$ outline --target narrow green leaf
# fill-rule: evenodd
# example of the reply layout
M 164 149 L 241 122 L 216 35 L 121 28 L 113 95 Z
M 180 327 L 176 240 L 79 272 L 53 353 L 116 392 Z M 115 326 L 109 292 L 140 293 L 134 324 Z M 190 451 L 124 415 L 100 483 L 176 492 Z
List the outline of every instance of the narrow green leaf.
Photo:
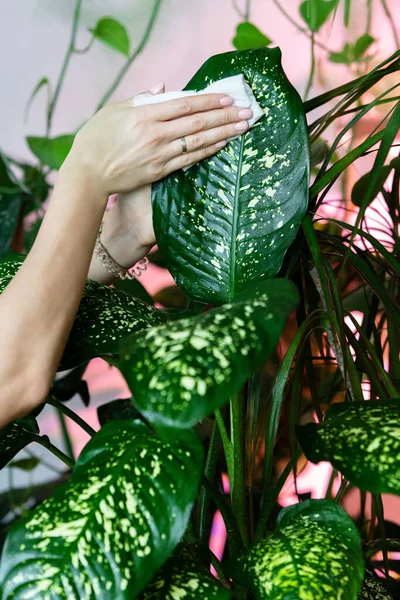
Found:
M 340 506 L 326 500 L 309 500 L 282 510 L 278 518 L 277 529 L 264 540 L 255 544 L 248 553 L 238 561 L 232 575 L 247 585 L 257 600 L 285 600 L 292 598 L 298 600 L 321 600 L 336 599 L 357 600 L 364 573 L 364 561 L 361 550 L 361 540 L 355 524 Z
M 363 204 L 364 198 L 368 195 L 370 204 L 374 200 L 368 193 L 371 185 L 372 173 L 371 171 L 362 176 L 356 183 L 353 187 L 351 194 L 352 203 L 359 207 Z M 378 191 L 382 190 L 383 186 L 389 175 L 392 169 L 392 166 L 383 166 L 380 171 L 379 177 L 377 181 L 377 187 Z
M 338 4 L 338 0 L 305 0 L 300 7 L 300 15 L 313 33 L 317 32 L 327 20 Z
M 130 53 L 130 40 L 126 28 L 118 21 L 112 18 L 106 17 L 99 20 L 94 28 L 89 30 L 95 38 L 117 51 L 128 57 Z
M 328 461 L 355 486 L 362 490 L 378 494 L 385 493 L 400 495 L 400 462 L 398 458 L 400 450 L 399 432 L 400 414 L 400 399 L 355 402 L 335 404 L 330 407 L 322 424 L 311 423 L 297 428 L 297 437 L 305 455 L 312 462 Z
M 358 600 L 392 600 L 392 597 L 381 582 L 372 569 L 366 567 L 365 575 L 361 590 L 358 597 Z
M 35 418 L 29 416 L 14 421 L 5 427 L 0 432 L 0 469 L 7 465 L 18 453 L 35 439 L 35 435 L 39 433 L 39 428 Z
M 184 546 L 170 559 L 168 560 L 150 584 L 139 597 L 139 600 L 228 600 L 232 597 L 231 592 L 223 587 L 210 573 L 209 568 L 201 563 L 192 549 Z
M 27 137 L 26 140 L 30 149 L 39 159 L 41 163 L 50 167 L 53 169 L 58 170 L 61 166 L 69 153 L 72 147 L 75 135 L 63 135 L 52 139 L 44 137 Z
M 185 531 L 200 480 L 202 464 L 202 447 L 193 431 L 182 432 L 170 442 L 159 440 L 146 426 L 124 420 L 106 424 L 86 446 L 74 468 L 70 482 L 60 488 L 47 500 L 14 526 L 7 538 L 3 552 L 0 573 L 2 597 L 17 600 L 32 598 L 51 600 L 79 600 L 85 598 L 96 600 L 130 600 L 136 597 L 152 578 L 174 549 Z
M 351 0 L 344 0 L 344 24 L 346 28 L 349 26 L 350 19 L 351 5 Z
M 235 37 L 232 42 L 233 46 L 238 50 L 243 50 L 256 49 L 268 46 L 273 42 L 266 36 L 253 24 L 249 22 L 243 22 L 238 25 Z
M 280 49 L 264 49 L 224 53 L 210 58 L 187 85 L 187 89 L 200 90 L 221 78 L 243 73 L 265 113 L 264 117 L 245 134 L 232 141 L 215 156 L 196 165 L 185 171 L 178 171 L 153 186 L 153 220 L 158 244 L 171 274 L 186 296 L 204 303 L 219 304 L 232 301 L 242 290 L 250 289 L 256 282 L 276 275 L 281 267 L 284 256 L 295 237 L 308 204 L 309 160 L 309 142 L 301 99 L 287 79 L 282 69 Z
M 28 117 L 29 111 L 34 99 L 43 86 L 47 86 L 48 90 L 49 95 L 50 94 L 49 89 L 50 91 L 50 83 L 48 78 L 46 77 L 42 77 L 36 85 L 31 94 L 27 102 L 24 113 L 24 119 L 26 120 Z
M 233 393 L 237 392 L 253 370 L 257 369 L 275 348 L 288 315 L 297 303 L 297 290 L 290 281 L 283 279 L 273 279 L 262 283 L 251 291 L 252 298 L 238 298 L 237 302 L 195 316 L 174 321 L 165 326 L 156 327 L 123 340 L 120 351 L 121 357 L 117 364 L 127 381 L 133 396 L 134 405 L 156 427 L 188 428 L 214 411 L 225 403 Z

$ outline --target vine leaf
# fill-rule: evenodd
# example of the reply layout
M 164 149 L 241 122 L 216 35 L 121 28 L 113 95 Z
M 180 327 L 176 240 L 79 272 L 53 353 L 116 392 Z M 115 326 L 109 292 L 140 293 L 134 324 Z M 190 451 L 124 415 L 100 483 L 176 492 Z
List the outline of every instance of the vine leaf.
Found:
M 35 418 L 28 416 L 16 420 L 0 430 L 0 469 L 4 468 L 18 453 L 21 450 L 34 441 L 39 432 L 39 428 Z
M 346 600 L 356 600 L 363 579 L 364 567 L 360 536 L 354 523 L 342 508 L 336 504 L 325 500 L 308 500 L 301 503 L 282 510 L 278 518 L 277 529 L 264 540 L 254 545 L 247 554 L 238 561 L 233 576 L 249 587 L 257 600 L 285 600 L 289 598 L 324 600 L 331 598 L 346 598 Z
M 51 600 L 90 598 L 94 600 L 127 600 L 136 597 L 151 579 L 176 546 L 185 531 L 200 479 L 202 466 L 202 446 L 193 431 L 182 432 L 171 441 L 160 440 L 145 425 L 124 421 L 115 421 L 105 425 L 87 445 L 75 465 L 70 482 L 58 489 L 52 496 L 14 526 L 7 538 L 3 552 L 0 573 L 2 597 L 18 600 L 29 597 Z
M 223 587 L 210 573 L 209 568 L 203 565 L 200 561 L 194 550 L 190 547 L 183 546 L 175 554 L 172 558 L 168 560 L 149 585 L 139 597 L 139 600 L 176 600 L 180 599 L 185 600 L 229 600 L 232 596 L 231 592 Z
M 232 394 L 238 391 L 253 370 L 260 366 L 276 346 L 288 315 L 296 306 L 298 297 L 295 286 L 287 279 L 271 279 L 253 287 L 251 293 L 238 297 L 237 302 L 191 317 L 178 319 L 165 326 L 156 327 L 125 339 L 121 342 L 120 357 L 116 364 L 125 377 L 132 393 L 134 406 L 156 427 L 188 428 L 204 418 L 227 401 Z
M 235 37 L 232 42 L 233 46 L 238 50 L 244 50 L 262 48 L 270 45 L 272 41 L 266 36 L 253 24 L 249 22 L 243 22 L 238 25 Z
M 300 14 L 312 32 L 316 33 L 328 19 L 330 15 L 337 6 L 338 4 L 338 0 L 305 0 L 300 7 Z
M 55 138 L 37 137 L 30 136 L 26 138 L 26 140 L 30 149 L 39 159 L 42 164 L 50 167 L 53 169 L 58 170 L 64 162 L 72 147 L 75 135 L 66 134 Z
M 400 452 L 400 399 L 355 402 L 335 404 L 328 409 L 323 423 L 317 425 L 313 423 L 297 427 L 297 436 L 303 452 L 311 462 L 329 461 L 338 470 L 355 486 L 362 490 L 378 494 L 387 493 L 400 495 L 400 462 L 397 458 Z
M 130 53 L 130 43 L 129 36 L 125 27 L 118 21 L 112 18 L 106 17 L 99 20 L 94 28 L 89 30 L 95 38 L 117 51 L 128 57 Z
M 265 115 L 250 131 L 229 143 L 216 155 L 193 166 L 186 171 L 180 170 L 152 186 L 153 220 L 158 246 L 172 275 L 187 297 L 205 303 L 219 304 L 230 302 L 245 289 L 249 289 L 258 281 L 275 276 L 281 267 L 285 253 L 295 237 L 308 203 L 309 163 L 309 142 L 303 107 L 300 97 L 288 81 L 281 66 L 281 52 L 277 47 L 220 54 L 209 58 L 185 88 L 197 91 L 222 78 L 243 73 Z

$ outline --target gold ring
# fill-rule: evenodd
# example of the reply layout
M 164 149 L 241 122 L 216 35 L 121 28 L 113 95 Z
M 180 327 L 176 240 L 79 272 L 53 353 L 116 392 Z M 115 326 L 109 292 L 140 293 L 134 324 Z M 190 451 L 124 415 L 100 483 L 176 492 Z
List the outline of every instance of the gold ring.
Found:
M 181 141 L 182 149 L 182 153 L 187 153 L 188 150 L 187 149 L 186 141 L 185 137 L 183 137 L 179 140 Z

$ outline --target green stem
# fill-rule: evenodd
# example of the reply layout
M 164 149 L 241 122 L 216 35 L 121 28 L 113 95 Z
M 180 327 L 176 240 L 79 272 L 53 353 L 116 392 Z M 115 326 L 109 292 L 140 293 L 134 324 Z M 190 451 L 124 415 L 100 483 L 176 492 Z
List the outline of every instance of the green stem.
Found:
M 251 538 L 253 537 L 254 527 L 254 507 L 253 496 L 251 492 L 253 481 L 254 466 L 256 454 L 257 434 L 260 398 L 260 388 L 261 376 L 260 371 L 256 371 L 250 377 L 248 384 L 248 392 L 246 412 L 246 427 L 245 447 L 246 469 L 247 485 L 249 494 L 248 499 L 249 529 Z
M 47 117 L 46 136 L 49 136 L 51 128 L 52 119 L 66 73 L 70 60 L 74 50 L 82 3 L 82 0 L 76 0 L 73 18 L 73 21 L 70 41 L 62 66 L 55 90 L 51 100 L 48 106 Z
M 93 437 L 97 432 L 92 428 L 82 419 L 73 411 L 64 404 L 53 397 L 49 397 L 46 402 L 51 405 L 58 409 L 59 411 L 79 425 L 82 429 L 86 431 L 90 437 Z
M 210 495 L 203 485 L 200 491 L 198 505 L 199 506 L 198 513 L 198 537 L 205 543 L 209 540 L 211 518 L 210 509 Z M 204 469 L 204 477 L 209 481 L 213 482 L 215 476 L 220 446 L 221 438 L 217 423 L 215 420 L 213 427 L 209 446 Z
M 32 434 L 33 440 L 34 441 L 45 448 L 51 452 L 71 469 L 73 469 L 75 462 L 63 452 L 58 448 L 52 444 L 47 436 L 43 436 L 36 434 Z
M 275 505 L 280 492 L 282 489 L 290 473 L 294 468 L 302 454 L 302 450 L 299 448 L 289 461 L 276 483 L 271 490 L 268 496 L 268 501 L 264 503 L 258 522 L 255 534 L 255 543 L 262 538 L 266 529 L 269 517 Z
M 233 471 L 233 452 L 232 445 L 229 439 L 222 414 L 219 408 L 215 413 L 215 418 L 217 423 L 221 438 L 228 470 L 229 478 Z
M 343 478 L 343 480 L 340 486 L 336 496 L 334 500 L 335 503 L 340 504 L 341 501 L 344 495 L 348 488 L 348 485 L 349 483 L 347 479 Z
M 315 38 L 314 33 L 312 33 L 311 38 L 311 65 L 309 77 L 304 96 L 304 102 L 307 101 L 313 82 L 315 73 L 315 63 L 316 65 L 315 56 Z
M 369 34 L 370 34 L 372 22 L 372 0 L 367 0 L 367 14 L 366 33 Z
M 104 106 L 118 86 L 126 74 L 133 62 L 145 47 L 148 41 L 155 23 L 162 0 L 155 0 L 150 19 L 142 39 L 134 53 L 129 58 L 116 77 L 114 81 L 102 98 L 97 107 L 96 112 Z
M 245 472 L 244 449 L 244 431 L 243 427 L 244 419 L 244 410 L 243 395 L 239 393 L 232 397 L 230 405 L 231 417 L 231 441 L 233 453 L 233 471 L 230 475 L 231 498 L 233 513 L 237 522 L 244 546 L 247 547 L 249 543 L 249 539 L 247 530 L 245 492 Z
M 389 21 L 391 27 L 394 40 L 396 49 L 399 49 L 400 45 L 400 40 L 397 32 L 396 25 L 390 10 L 387 3 L 387 0 L 381 0 L 381 3 L 385 13 Z
M 59 419 L 60 425 L 65 447 L 66 450 L 68 455 L 73 459 L 74 457 L 74 452 L 72 443 L 67 427 L 64 415 L 63 414 L 60 410 L 57 410 L 57 415 Z

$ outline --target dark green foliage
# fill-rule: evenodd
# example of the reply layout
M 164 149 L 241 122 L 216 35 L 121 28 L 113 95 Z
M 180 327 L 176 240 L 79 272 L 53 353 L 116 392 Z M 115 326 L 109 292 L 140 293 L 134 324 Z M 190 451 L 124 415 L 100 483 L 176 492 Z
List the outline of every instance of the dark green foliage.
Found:
M 0 431 L 0 469 L 2 469 L 8 462 L 12 460 L 17 453 L 33 441 L 39 432 L 39 428 L 35 418 L 28 416 L 14 421 Z

